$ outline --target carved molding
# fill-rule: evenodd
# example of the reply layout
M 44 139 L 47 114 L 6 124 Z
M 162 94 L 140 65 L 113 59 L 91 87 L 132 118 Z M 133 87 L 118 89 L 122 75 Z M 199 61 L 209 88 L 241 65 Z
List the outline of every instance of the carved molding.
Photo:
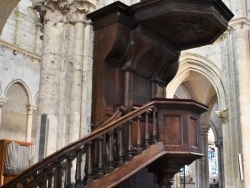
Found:
M 223 40 L 228 38 L 233 32 L 235 29 L 231 26 L 229 25 L 227 30 L 221 35 L 219 39 Z
M 228 114 L 228 109 L 226 108 L 223 109 L 218 111 L 215 111 L 215 112 L 217 115 L 221 120 L 223 124 L 226 124 L 228 122 L 229 112 Z
M 27 56 L 32 59 L 38 60 L 38 64 L 39 62 L 40 64 L 41 58 L 40 56 L 30 52 L 24 49 L 19 47 L 19 46 L 14 45 L 0 39 L 0 46 L 2 46 L 2 48 L 8 48 L 13 50 L 13 54 L 15 52 L 19 52 L 26 56 Z
M 201 128 L 201 135 L 204 136 L 208 136 L 208 132 L 210 128 Z
M 214 142 L 216 147 L 221 148 L 223 147 L 223 141 L 221 140 L 217 140 Z
M 36 105 L 27 105 L 27 113 L 28 115 L 32 115 L 35 110 L 36 112 L 37 107 L 39 106 Z
M 43 19 L 48 11 L 53 12 L 59 11 L 61 15 L 62 16 L 57 16 L 59 22 L 69 23 L 74 24 L 78 22 L 88 22 L 86 21 L 86 17 L 85 15 L 91 12 L 96 9 L 95 2 L 91 2 L 86 0 L 33 0 L 33 5 L 34 7 L 38 12 L 40 16 L 38 26 L 39 26 L 42 33 L 43 29 L 43 25 L 46 20 Z

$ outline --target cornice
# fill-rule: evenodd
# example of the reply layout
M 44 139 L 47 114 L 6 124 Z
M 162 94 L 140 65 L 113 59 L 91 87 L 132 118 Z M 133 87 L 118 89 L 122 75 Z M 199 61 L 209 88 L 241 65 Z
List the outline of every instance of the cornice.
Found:
M 233 27 L 233 28 L 238 26 L 242 26 L 241 27 L 246 24 L 247 26 L 248 24 L 249 26 L 250 22 L 247 18 L 248 17 L 240 17 L 233 19 L 229 22 L 229 26 Z
M 11 49 L 16 52 L 19 52 L 27 56 L 35 59 L 39 61 L 40 64 L 41 58 L 40 56 L 30 52 L 18 46 L 14 45 L 2 40 L 0 40 L 0 45 Z
M 245 17 L 240 17 L 238 18 L 232 19 L 229 23 L 227 30 L 221 35 L 219 39 L 223 40 L 224 39 L 228 37 L 232 32 L 238 28 L 243 28 L 245 24 L 246 25 L 250 25 L 250 21 Z

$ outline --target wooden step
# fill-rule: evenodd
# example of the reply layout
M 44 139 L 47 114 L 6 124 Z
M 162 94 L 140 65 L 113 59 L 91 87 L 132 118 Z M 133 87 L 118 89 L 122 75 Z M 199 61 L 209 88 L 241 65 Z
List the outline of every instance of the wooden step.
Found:
M 134 157 L 134 158 L 127 162 L 123 165 L 117 168 L 113 171 L 85 186 L 83 187 L 86 188 L 98 188 L 102 187 L 109 188 L 113 187 L 117 185 L 133 175 L 159 158 L 167 153 L 164 149 L 163 143 L 161 142 L 160 142 L 150 146 L 149 148 L 145 150 L 140 154 Z

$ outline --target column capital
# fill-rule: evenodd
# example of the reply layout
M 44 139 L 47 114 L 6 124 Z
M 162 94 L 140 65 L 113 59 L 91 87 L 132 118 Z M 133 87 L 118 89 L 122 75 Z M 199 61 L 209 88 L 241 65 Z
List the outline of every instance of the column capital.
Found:
M 216 111 L 215 112 L 219 118 L 220 118 L 222 123 L 225 124 L 228 122 L 229 112 L 228 113 L 228 108 L 223 108 L 223 109 Z
M 206 128 L 208 127 L 204 128 L 201 128 L 201 135 L 203 136 L 207 136 L 208 134 L 208 132 L 210 128 Z
M 0 98 L 0 109 L 4 109 L 3 108 L 8 99 L 6 98 Z
M 85 15 L 91 12 L 96 9 L 96 0 L 32 0 L 33 5 L 38 12 L 39 12 L 41 17 L 45 17 L 44 16 L 48 11 L 53 12 L 60 12 L 62 18 L 57 17 L 59 18 L 57 19 L 64 19 L 59 21 L 72 23 L 81 22 L 86 22 L 86 18 Z
M 227 29 L 219 38 L 222 40 L 227 39 L 231 34 L 234 30 L 233 26 L 229 25 Z
M 34 110 L 35 112 L 38 106 L 36 105 L 29 104 L 28 106 L 27 104 L 27 110 L 28 114 L 33 114 Z
M 223 141 L 221 140 L 217 140 L 214 142 L 216 147 L 221 148 L 223 147 Z

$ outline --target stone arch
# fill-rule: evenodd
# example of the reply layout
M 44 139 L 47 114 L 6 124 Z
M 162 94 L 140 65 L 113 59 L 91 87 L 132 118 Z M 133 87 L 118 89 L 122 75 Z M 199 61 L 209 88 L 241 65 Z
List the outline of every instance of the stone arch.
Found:
M 185 81 L 189 76 L 192 71 L 197 72 L 206 77 L 213 86 L 216 92 L 218 99 L 218 104 L 221 109 L 225 107 L 226 101 L 225 89 L 222 82 L 220 78 L 220 71 L 216 65 L 211 61 L 204 57 L 196 54 L 189 53 L 185 53 L 181 55 L 180 60 L 180 66 L 176 76 L 170 83 L 167 87 L 166 90 L 166 94 L 167 98 L 172 98 L 175 92 L 179 85 Z
M 27 90 L 24 86 L 24 85 L 17 81 L 12 83 L 11 83 L 6 91 L 5 95 L 8 100 L 4 106 L 2 110 L 2 118 L 0 136 L 1 139 L 6 139 L 24 141 L 26 140 L 27 124 L 28 120 L 27 117 L 28 113 L 29 98 Z
M 39 95 L 39 92 L 37 92 L 34 98 L 34 104 L 39 105 L 37 103 Z
M 225 108 L 226 100 L 225 88 L 222 82 L 220 74 L 220 70 L 213 62 L 206 58 L 202 56 L 195 54 L 186 52 L 181 55 L 180 60 L 180 66 L 176 76 L 170 83 L 166 89 L 166 96 L 169 98 L 173 97 L 174 94 L 178 87 L 183 83 L 189 83 L 193 78 L 191 77 L 199 75 L 201 76 L 196 78 L 203 78 L 202 81 L 206 80 L 206 83 L 210 83 L 208 87 L 212 89 L 210 95 L 200 95 L 204 97 L 210 96 L 205 100 L 209 108 L 208 112 L 204 113 L 201 118 L 201 126 L 203 129 L 205 135 L 207 130 L 211 129 L 213 133 L 216 140 L 221 140 L 222 136 L 221 127 L 218 129 L 210 120 L 211 115 L 213 111 L 213 107 L 216 102 L 219 109 Z M 204 157 L 200 163 L 198 162 L 197 168 L 207 169 L 206 164 L 208 161 Z M 208 182 L 208 170 L 202 175 L 203 181 Z M 196 89 L 200 87 L 196 87 L 194 95 L 199 97 L 198 93 L 207 93 Z M 205 139 L 208 139 L 203 135 L 203 145 L 204 149 L 206 144 Z M 191 86 L 194 86 L 194 84 L 197 79 L 194 79 Z M 207 150 L 204 154 L 208 156 Z M 219 177 L 224 177 L 221 173 Z M 222 167 L 223 165 L 221 162 L 220 164 Z M 204 164 L 200 166 L 199 164 Z M 201 86 L 202 84 L 198 85 Z M 206 84 L 205 85 L 206 88 Z
M 218 140 L 219 138 L 219 134 L 217 129 L 216 128 L 216 127 L 212 121 L 210 121 L 210 128 L 211 128 L 215 138 L 215 140 Z
M 26 83 L 22 80 L 21 79 L 18 79 L 14 80 L 8 84 L 5 90 L 4 95 L 5 97 L 7 94 L 8 90 L 12 85 L 17 83 L 21 85 L 24 89 L 27 95 L 29 104 L 32 104 L 32 95 L 30 90 Z
M 21 1 L 19 0 L 10 0 L 12 1 L 6 0 L 0 0 L 0 19 L 1 17 L 0 22 L 0 36 L 2 32 L 2 30 L 7 20 L 14 9 L 18 4 Z

